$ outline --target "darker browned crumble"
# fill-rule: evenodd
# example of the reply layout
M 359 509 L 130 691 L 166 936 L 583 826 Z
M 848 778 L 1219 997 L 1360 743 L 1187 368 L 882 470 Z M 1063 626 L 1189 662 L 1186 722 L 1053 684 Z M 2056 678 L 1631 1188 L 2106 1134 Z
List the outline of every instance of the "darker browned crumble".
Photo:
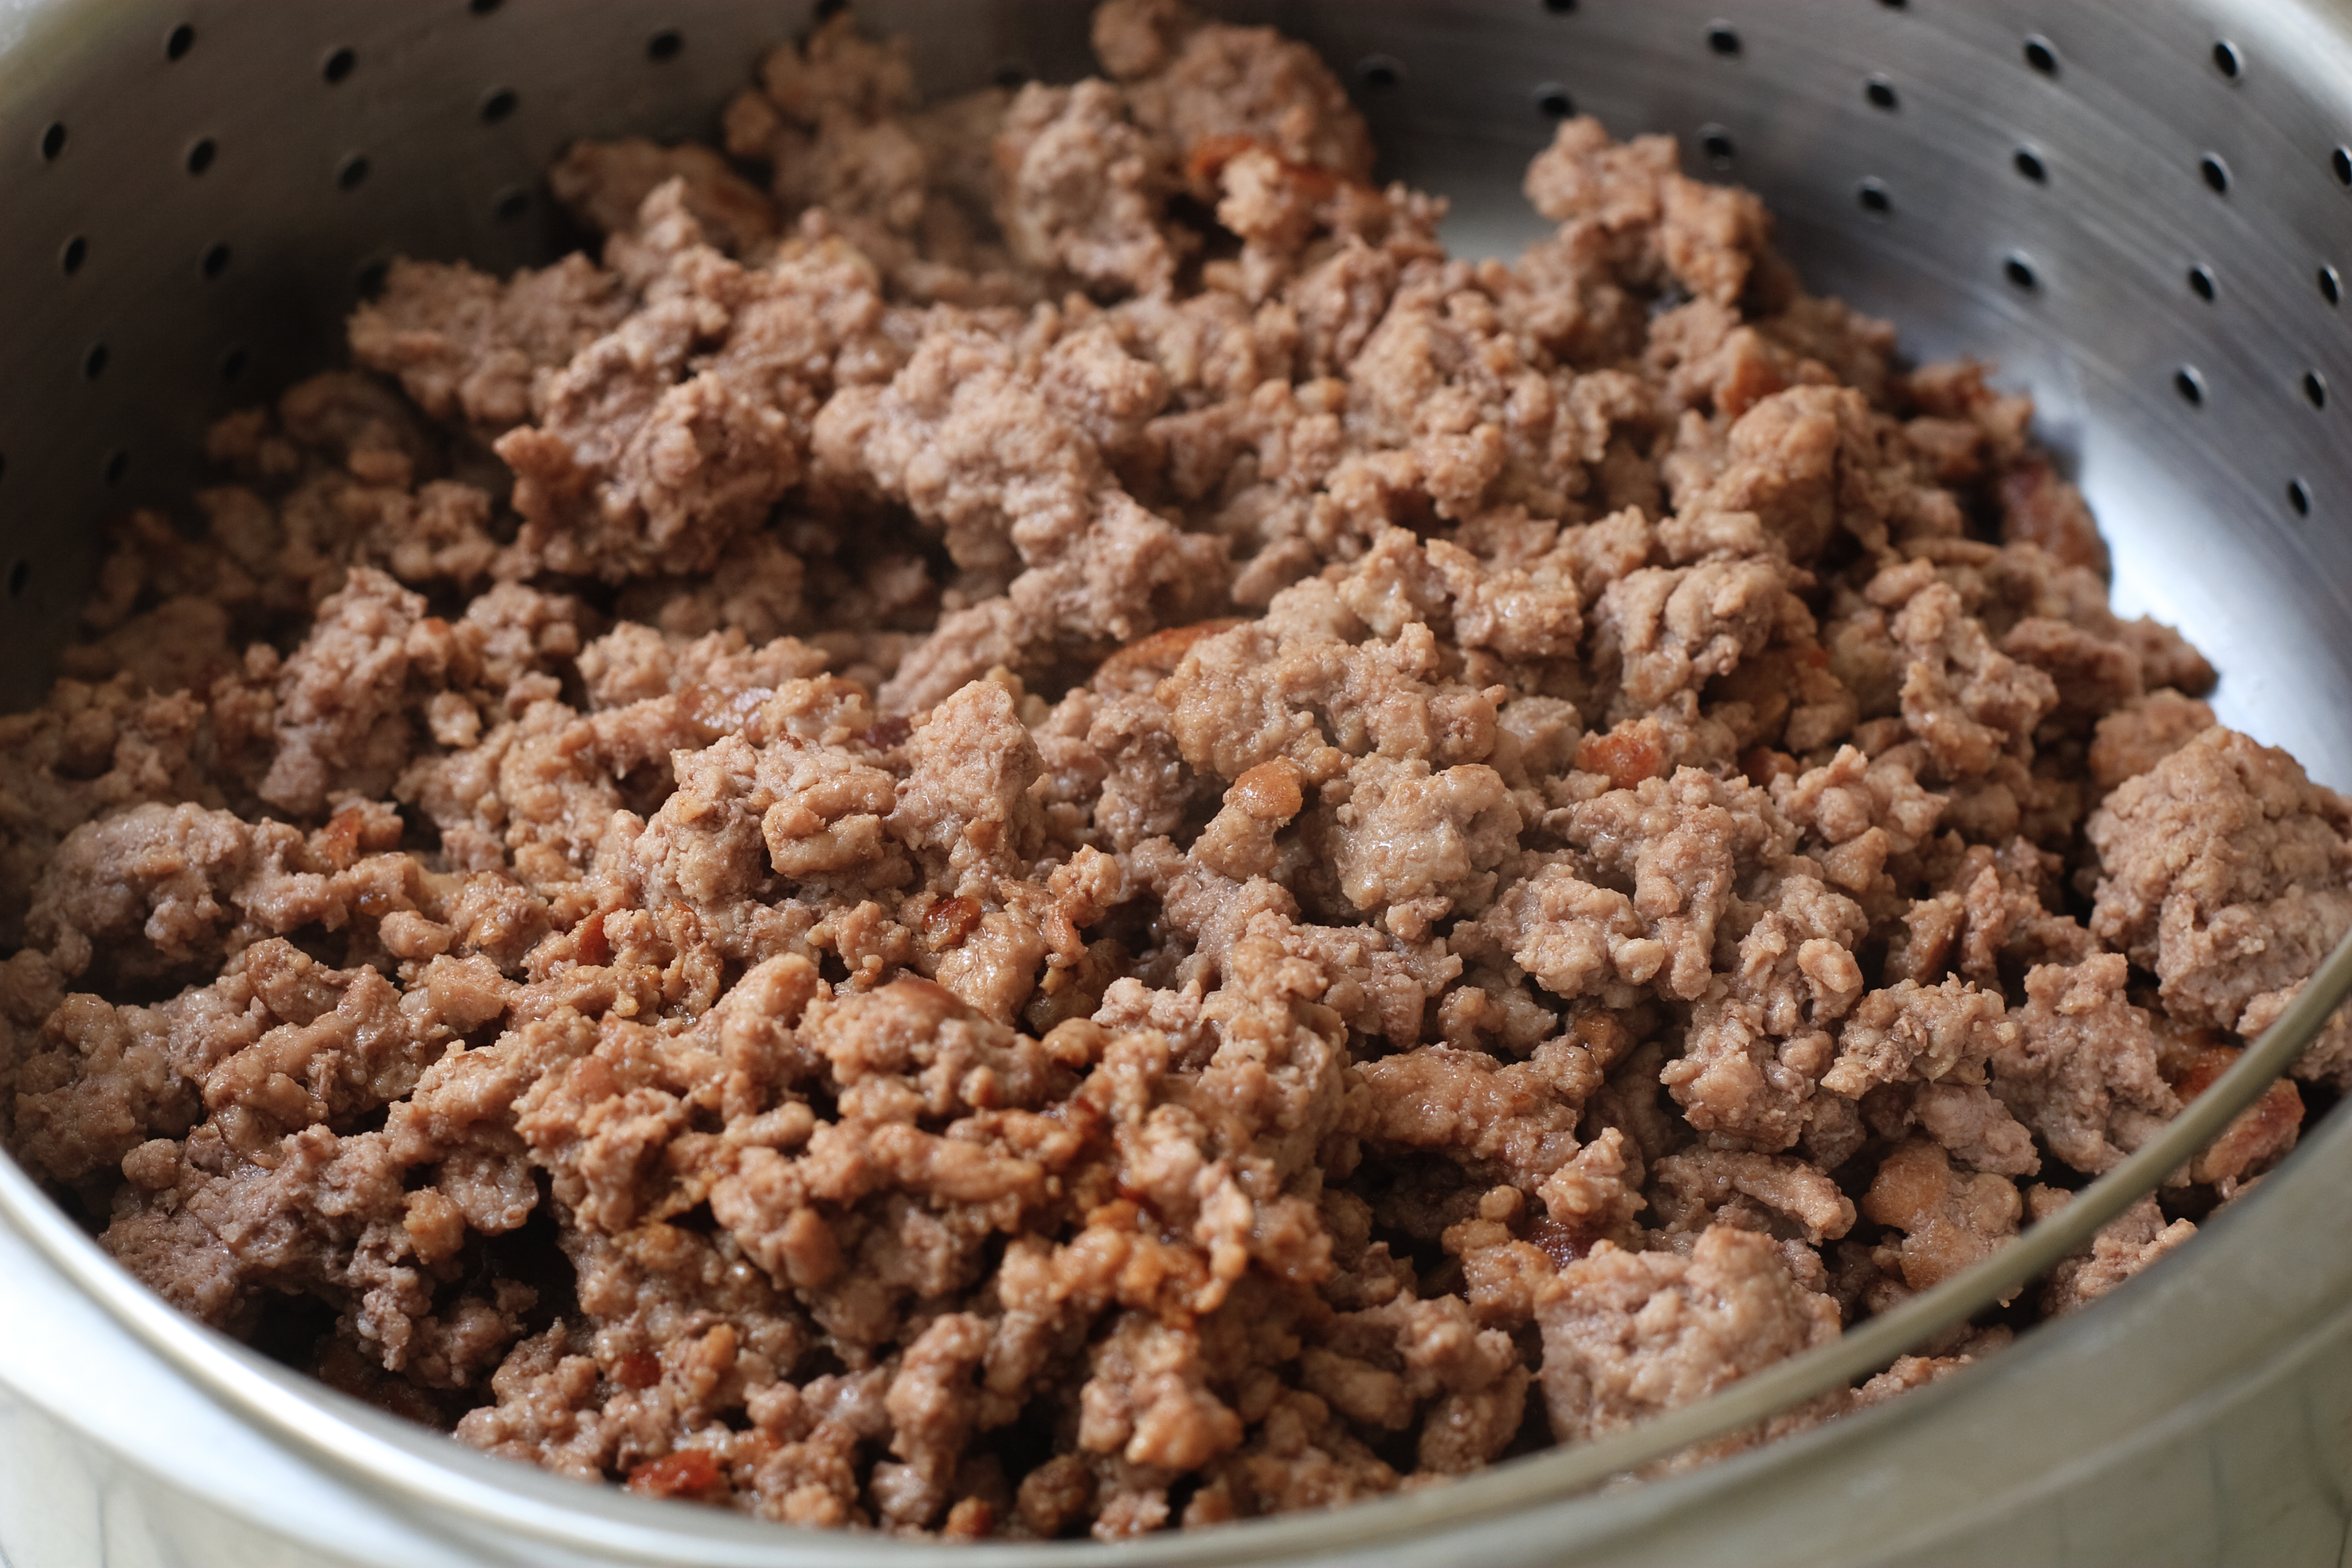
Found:
M 769 58 L 711 148 L 583 143 L 551 176 L 605 248 L 508 279 L 408 260 L 350 323 L 353 361 L 213 431 L 222 479 L 184 515 L 128 518 L 48 703 L 0 726 L 0 1133 L 130 1268 L 184 1309 L 494 1454 L 794 1521 L 971 1536 L 1106 1536 L 1343 1502 L 1619 1430 L 1814 1344 L 1982 1258 L 2146 1140 L 2285 1005 L 2352 920 L 2346 804 L 2197 701 L 2213 672 L 2174 632 L 2110 614 L 2091 516 L 1977 365 L 1902 366 L 1889 328 L 1800 289 L 1753 195 L 1684 177 L 1673 142 L 1568 121 L 1526 178 L 1554 233 L 1511 266 L 1447 259 L 1433 198 L 1370 183 L 1371 144 L 1331 73 L 1304 47 L 1157 0 L 1109 0 L 1094 25 L 1104 79 L 919 104 L 902 52 L 835 20 Z M 1880 1402 L 2103 1293 L 2179 1242 L 2293 1144 L 2305 1105 L 2290 1082 L 2034 1293 L 1774 1431 Z M 2300 1070 L 2306 1082 L 2352 1082 L 2341 1029 Z

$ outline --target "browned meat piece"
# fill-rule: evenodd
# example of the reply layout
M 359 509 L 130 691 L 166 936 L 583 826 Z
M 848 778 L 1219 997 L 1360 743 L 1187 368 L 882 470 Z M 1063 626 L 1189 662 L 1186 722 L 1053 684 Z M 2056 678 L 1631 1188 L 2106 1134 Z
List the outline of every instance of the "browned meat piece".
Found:
M 1822 1077 L 1823 1087 L 1849 1099 L 1858 1099 L 1874 1087 L 1907 1080 L 1982 1082 L 1985 1063 L 2001 1045 L 2006 1011 L 2002 998 L 1954 977 L 1931 989 L 1909 980 L 1864 996 L 1845 1021 L 1839 1037 L 1839 1061 Z
M 1855 1221 L 1855 1206 L 1824 1173 L 1802 1161 L 1785 1156 L 1699 1149 L 1659 1160 L 1652 1169 L 1652 1207 L 1668 1231 L 1703 1231 L 1728 1205 L 1749 1205 L 1795 1222 L 1814 1247 L 1843 1236 Z
M 220 957 L 226 931 L 238 917 L 229 887 L 243 882 L 257 862 L 274 849 L 282 855 L 300 836 L 279 823 L 251 825 L 228 812 L 149 803 L 74 830 L 47 863 L 26 920 L 27 936 L 46 947 L 62 972 L 79 975 L 98 956 L 132 973 Z M 143 942 L 153 956 L 144 963 L 130 957 Z
M 2088 1248 L 2060 1262 L 2052 1271 L 2042 1293 L 2043 1310 L 2053 1317 L 2086 1307 L 2193 1237 L 2198 1227 L 2185 1219 L 2166 1223 L 2154 1195 L 2144 1197 L 2097 1232 Z M 2037 1185 L 2027 1194 L 2033 1222 L 2039 1223 L 2061 1211 L 2073 1195 L 2063 1191 Z
M 1984 1258 L 2015 1235 L 2022 1205 L 2014 1184 L 2000 1175 L 1954 1171 L 1943 1147 L 1916 1138 L 1899 1146 L 1882 1163 L 1861 1206 L 1866 1218 L 1904 1233 L 1902 1238 L 1876 1247 L 1883 1267 L 1891 1268 L 1914 1290 L 1925 1289 Z
M 2028 741 L 2035 725 L 2057 705 L 2057 688 L 2047 675 L 1992 647 L 1980 623 L 1968 614 L 1958 593 L 1940 580 L 1931 580 L 1906 593 L 1905 581 L 1890 572 L 1872 585 L 1901 607 L 1889 627 L 1906 658 L 1901 690 L 1902 716 L 1946 777 L 1957 780 L 1989 772 L 2007 749 Z
M 65 837 L 95 816 L 142 804 L 215 802 L 220 797 L 204 753 L 226 762 L 267 729 L 270 705 L 266 685 L 257 694 L 238 687 L 217 711 L 189 692 L 143 697 L 131 679 L 120 677 L 97 686 L 68 679 L 58 682 L 47 705 L 30 712 L 0 717 L 0 943 L 20 945 L 26 941 L 25 916 L 44 868 Z
M 1595 613 L 1601 649 L 1614 648 L 1622 661 L 1622 697 L 1637 712 L 1659 708 L 1676 693 L 1728 673 L 1743 659 L 1759 652 L 1782 615 L 1784 579 L 1769 560 L 1748 559 L 1668 570 L 1643 569 L 1611 584 Z
M 2192 1162 L 2188 1172 L 2190 1181 L 2213 1184 L 2225 1199 L 2248 1184 L 2295 1146 L 2305 1111 L 2304 1100 L 2293 1082 L 2275 1081 Z M 2184 1104 L 2191 1102 L 2233 1065 L 2242 1051 L 2237 1047 L 2199 1042 L 2204 1031 L 2196 1031 L 2182 1040 L 2160 1046 L 2160 1069 Z

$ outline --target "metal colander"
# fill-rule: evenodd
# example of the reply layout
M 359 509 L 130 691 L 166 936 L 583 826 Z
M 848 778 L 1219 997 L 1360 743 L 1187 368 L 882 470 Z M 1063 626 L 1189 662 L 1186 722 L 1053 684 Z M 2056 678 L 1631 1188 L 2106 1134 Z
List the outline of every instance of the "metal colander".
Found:
M 1810 287 L 1897 322 L 1914 356 L 1978 355 L 2039 400 L 2040 429 L 2083 486 L 2115 546 L 2116 607 L 2179 624 L 2223 671 L 2222 720 L 2294 752 L 2323 782 L 2352 785 L 2352 8 L 2321 4 L 2021 0 L 1276 0 L 1214 9 L 1277 25 L 1320 46 L 1371 121 L 1390 174 L 1451 195 L 1456 251 L 1507 254 L 1542 228 L 1517 195 L 1520 168 L 1567 113 L 1680 136 L 1687 170 L 1757 188 Z M 1859 1370 L 2001 1290 L 1991 1272 L 1963 1277 L 1847 1338 L 1843 1366 L 1807 1357 L 1622 1440 L 1515 1462 L 1454 1485 L 1347 1510 L 1125 1545 L 947 1549 L 796 1531 L 585 1489 L 493 1461 L 339 1399 L 181 1320 L 121 1274 L 0 1159 L 0 1561 L 425 1562 L 1314 1562 L 2338 1561 L 2352 1506 L 2352 1131 L 2340 1114 L 2165 1268 L 1958 1377 L 1804 1437 L 1640 1489 L 1591 1491 L 1611 1474 Z M 37 701 L 97 566 L 102 522 L 131 504 L 171 502 L 200 481 L 204 426 L 339 356 L 342 319 L 393 254 L 467 258 L 492 271 L 546 259 L 566 237 L 538 176 L 573 137 L 704 134 L 763 48 L 810 25 L 806 0 L 0 0 L 0 703 Z M 866 26 L 912 35 L 917 78 L 929 93 L 1088 70 L 1083 0 L 860 0 Z M 2352 977 L 2340 952 L 2292 1016 L 2170 1132 L 1987 1270 L 2042 1262 L 2147 1186 L 2258 1089 Z

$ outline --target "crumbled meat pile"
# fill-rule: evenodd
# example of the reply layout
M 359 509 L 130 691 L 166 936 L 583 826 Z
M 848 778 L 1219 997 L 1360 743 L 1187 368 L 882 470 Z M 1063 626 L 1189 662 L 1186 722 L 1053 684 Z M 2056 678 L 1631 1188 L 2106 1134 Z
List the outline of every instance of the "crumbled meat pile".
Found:
M 1901 368 L 1890 328 L 1801 291 L 1753 195 L 1684 177 L 1673 142 L 1569 121 L 1525 182 L 1556 231 L 1512 266 L 1447 259 L 1433 198 L 1370 184 L 1371 143 L 1334 77 L 1305 47 L 1155 0 L 1110 0 L 1094 21 L 1103 79 L 918 104 L 904 52 L 830 20 L 727 108 L 724 148 L 581 144 L 551 181 L 605 247 L 501 281 L 457 263 L 401 262 L 349 330 L 353 361 L 213 430 L 219 487 L 124 523 L 51 700 L 0 729 L 0 1133 L 135 1272 L 184 1310 L 489 1452 L 787 1521 L 971 1536 L 1106 1536 L 1337 1503 L 1618 1430 L 1794 1353 L 1979 1259 L 2145 1141 L 2285 1005 L 2352 921 L 2352 812 L 2284 754 L 2213 725 L 2210 667 L 2170 629 L 2111 615 L 2093 520 L 1974 364 Z M 2293 1144 L 2305 1103 L 2287 1082 L 2037 1293 L 1775 1429 L 1878 1402 L 2107 1290 L 2182 1239 Z M 2326 1096 L 2352 1080 L 2352 1033 L 2298 1069 Z

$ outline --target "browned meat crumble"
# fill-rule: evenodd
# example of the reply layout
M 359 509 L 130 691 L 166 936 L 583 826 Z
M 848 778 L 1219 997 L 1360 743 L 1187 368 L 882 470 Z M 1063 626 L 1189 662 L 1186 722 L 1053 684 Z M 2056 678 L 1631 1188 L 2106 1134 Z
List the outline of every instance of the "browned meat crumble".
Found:
M 1120 1535 L 1347 1501 L 1620 1430 L 1799 1352 L 1980 1259 L 2144 1142 L 2284 1007 L 2352 921 L 2352 812 L 2284 755 L 2213 724 L 2210 668 L 2172 630 L 2109 613 L 2096 527 L 1978 365 L 1902 366 L 1890 328 L 1800 289 L 1753 195 L 1684 177 L 1673 142 L 1570 121 L 1526 178 L 1554 233 L 1511 266 L 1447 259 L 1433 197 L 1370 184 L 1372 145 L 1331 73 L 1304 47 L 1154 0 L 1109 0 L 1095 20 L 1103 79 L 919 104 L 904 55 L 837 18 L 773 56 L 724 116 L 725 148 L 582 144 L 550 176 L 605 248 L 508 279 L 408 260 L 350 323 L 353 362 L 213 431 L 222 479 L 181 516 L 127 519 L 49 702 L 0 728 L 0 1133 L 136 1273 L 184 1310 L 489 1452 L 787 1521 L 971 1536 Z M 2189 1167 L 2019 1301 L 1769 1430 L 1875 1404 L 2099 1296 L 2179 1243 L 2293 1145 L 2305 1102 L 2284 1082 Z M 2339 1029 L 2298 1071 L 2326 1094 L 2352 1082 L 2352 1035 Z

